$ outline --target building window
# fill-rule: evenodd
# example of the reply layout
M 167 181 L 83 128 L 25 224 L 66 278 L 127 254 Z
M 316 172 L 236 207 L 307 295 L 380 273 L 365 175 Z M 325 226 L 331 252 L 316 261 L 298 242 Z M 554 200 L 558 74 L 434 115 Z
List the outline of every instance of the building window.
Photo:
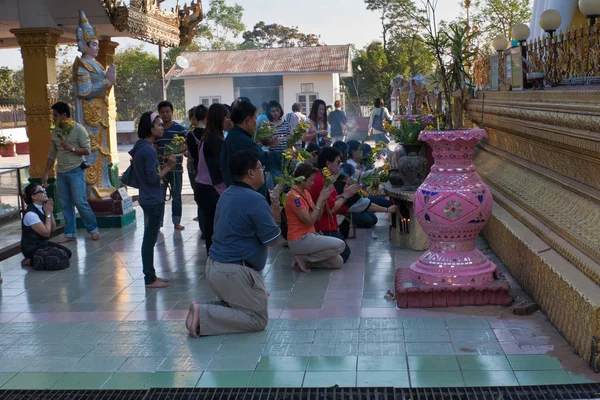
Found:
M 314 92 L 314 83 L 302 83 L 301 86 L 301 92 L 304 93 L 310 93 Z
M 199 97 L 199 104 L 206 106 L 206 107 L 210 107 L 211 104 L 220 103 L 221 103 L 221 97 L 219 96 L 209 96 L 207 97 Z
M 309 114 L 313 103 L 319 98 L 317 93 L 300 93 L 302 94 L 297 94 L 297 102 L 301 104 L 302 105 L 303 113 L 307 115 Z

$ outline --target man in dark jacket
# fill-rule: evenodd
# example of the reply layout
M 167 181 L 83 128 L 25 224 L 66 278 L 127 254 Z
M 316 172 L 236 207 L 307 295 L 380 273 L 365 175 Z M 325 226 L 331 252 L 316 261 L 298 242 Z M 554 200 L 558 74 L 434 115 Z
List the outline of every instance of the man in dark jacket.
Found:
M 221 155 L 221 170 L 223 179 L 228 188 L 233 182 L 229 167 L 231 160 L 233 154 L 240 151 L 251 150 L 256 152 L 262 164 L 267 171 L 281 164 L 281 152 L 264 151 L 254 142 L 253 138 L 256 128 L 256 107 L 250 103 L 245 101 L 240 101 L 233 109 L 231 115 L 231 119 L 234 124 L 223 144 Z M 265 183 L 258 191 L 269 201 L 268 191 Z

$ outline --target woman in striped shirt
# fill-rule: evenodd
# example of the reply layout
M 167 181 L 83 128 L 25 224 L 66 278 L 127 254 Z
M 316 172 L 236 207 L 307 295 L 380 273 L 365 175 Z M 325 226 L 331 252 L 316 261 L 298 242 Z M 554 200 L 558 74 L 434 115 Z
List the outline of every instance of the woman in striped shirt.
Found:
M 270 125 L 271 125 L 275 128 L 275 132 L 273 133 L 272 138 L 279 142 L 278 144 L 270 148 L 271 151 L 284 151 L 287 146 L 287 139 L 289 135 L 293 134 L 293 133 L 289 124 L 283 117 L 283 113 L 281 105 L 276 101 L 272 100 L 267 104 L 266 113 Z

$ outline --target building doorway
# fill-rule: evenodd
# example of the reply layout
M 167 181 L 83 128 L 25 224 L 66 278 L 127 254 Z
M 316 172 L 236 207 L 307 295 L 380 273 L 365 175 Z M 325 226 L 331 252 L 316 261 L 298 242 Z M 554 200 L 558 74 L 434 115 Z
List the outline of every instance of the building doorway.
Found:
M 247 97 L 260 111 L 262 103 L 274 100 L 281 103 L 281 94 L 283 90 L 283 80 L 281 75 L 275 75 L 271 76 L 245 77 L 234 77 L 234 85 L 235 97 Z

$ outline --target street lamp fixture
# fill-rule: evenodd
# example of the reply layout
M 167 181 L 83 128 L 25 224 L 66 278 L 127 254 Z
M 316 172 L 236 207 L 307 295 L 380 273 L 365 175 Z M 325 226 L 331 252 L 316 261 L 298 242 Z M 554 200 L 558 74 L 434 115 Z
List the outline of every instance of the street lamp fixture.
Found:
M 501 86 L 505 84 L 505 72 L 504 68 L 505 64 L 504 52 L 509 46 L 509 42 L 507 38 L 503 36 L 498 36 L 493 39 L 492 45 L 498 54 L 498 79 Z
M 496 36 L 498 37 L 494 38 L 492 44 L 494 48 L 498 53 L 502 52 L 508 48 L 509 42 L 507 38 L 503 36 Z
M 178 76 L 181 72 L 189 67 L 189 60 L 188 60 L 183 56 L 178 56 L 177 58 L 176 56 L 175 67 L 175 75 L 171 76 L 166 83 L 165 88 L 165 92 L 174 77 Z
M 600 17 L 600 0 L 579 0 L 579 7 L 581 11 L 586 17 L 590 19 L 590 25 L 593 26 L 596 22 L 596 18 Z
M 548 9 L 541 14 L 539 21 L 540 27 L 552 37 L 556 31 L 560 26 L 562 21 L 561 16 L 559 12 L 553 9 Z
M 523 46 L 529 37 L 530 35 L 530 29 L 528 25 L 524 24 L 516 24 L 512 29 L 512 38 L 517 41 Z

